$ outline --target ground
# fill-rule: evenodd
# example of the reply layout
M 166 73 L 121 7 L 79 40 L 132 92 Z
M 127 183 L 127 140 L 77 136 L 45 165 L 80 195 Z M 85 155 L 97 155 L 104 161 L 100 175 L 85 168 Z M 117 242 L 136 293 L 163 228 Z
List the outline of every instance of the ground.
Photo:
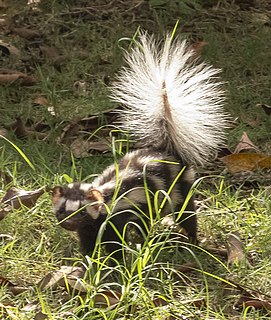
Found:
M 253 144 L 253 156 L 263 154 L 267 160 L 271 150 L 270 115 L 271 7 L 269 1 L 251 0 L 222 1 L 210 0 L 89 1 L 63 1 L 33 1 L 0 1 L 0 29 L 3 35 L 0 44 L 0 69 L 1 101 L 0 134 L 5 137 L 0 140 L 1 199 L 11 186 L 31 192 L 47 185 L 46 190 L 32 206 L 20 205 L 14 210 L 1 206 L 0 237 L 0 315 L 6 319 L 154 319 L 270 319 L 270 247 L 271 242 L 270 231 L 270 161 L 259 167 L 232 172 L 220 159 L 234 150 L 245 131 Z M 124 266 L 111 267 L 103 265 L 99 258 L 85 258 L 79 253 L 77 237 L 59 227 L 52 212 L 49 190 L 51 186 L 79 180 L 89 181 L 112 161 L 112 136 L 114 137 L 115 153 L 123 152 L 129 146 L 118 141 L 115 134 L 110 134 L 114 117 L 112 110 L 115 106 L 108 97 L 110 85 L 116 73 L 123 64 L 123 49 L 128 49 L 132 38 L 141 28 L 162 38 L 166 31 L 170 33 L 174 31 L 193 45 L 199 56 L 221 70 L 221 78 L 228 96 L 225 108 L 232 118 L 232 127 L 228 129 L 228 143 L 215 161 L 197 172 L 200 182 L 195 191 L 198 208 L 200 246 L 206 248 L 213 247 L 213 251 L 185 246 L 181 252 L 170 242 L 164 243 L 164 237 L 149 241 L 149 248 L 144 246 L 140 255 L 133 253 Z M 56 281 L 46 287 L 38 283 L 52 272 L 68 266 L 81 267 L 82 260 L 88 271 L 82 280 L 81 292 L 77 292 L 69 279 L 60 283 Z

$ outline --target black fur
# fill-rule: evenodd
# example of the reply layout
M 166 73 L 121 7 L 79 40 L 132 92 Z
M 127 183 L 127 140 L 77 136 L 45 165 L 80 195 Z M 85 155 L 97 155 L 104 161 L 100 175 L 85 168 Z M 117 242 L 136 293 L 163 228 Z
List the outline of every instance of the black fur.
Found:
M 170 164 L 162 161 L 165 159 L 168 161 L 177 161 L 173 157 L 162 153 L 154 152 L 149 149 L 145 149 L 132 152 L 120 160 L 118 164 L 118 173 L 123 175 L 122 180 L 120 185 L 115 183 L 116 177 L 116 169 L 112 166 L 106 170 L 89 185 L 77 183 L 64 187 L 56 187 L 53 193 L 53 197 L 55 205 L 56 216 L 63 227 L 69 230 L 77 231 L 80 241 L 81 249 L 84 254 L 91 254 L 94 250 L 98 233 L 103 223 L 106 221 L 106 225 L 102 237 L 102 242 L 106 242 L 105 246 L 108 252 L 113 253 L 116 258 L 120 258 L 121 252 L 119 244 L 120 240 L 112 225 L 114 226 L 122 236 L 125 226 L 131 221 L 136 222 L 144 233 L 147 232 L 141 219 L 143 219 L 148 225 L 148 217 L 144 217 L 141 212 L 143 212 L 147 215 L 149 209 L 146 200 L 145 193 L 144 180 L 147 185 L 153 207 L 153 195 L 159 190 L 168 191 L 177 175 L 183 168 L 183 164 Z M 186 168 L 176 183 L 172 191 L 171 195 L 174 199 L 173 208 L 177 219 L 179 212 L 182 208 L 184 201 L 187 197 L 193 182 L 191 178 L 192 169 Z M 178 223 L 185 229 L 187 234 L 191 241 L 197 242 L 197 220 L 194 211 L 194 202 L 192 196 Z M 86 202 L 90 205 L 94 202 L 86 200 L 89 190 L 97 190 L 101 193 L 104 203 L 110 206 L 116 189 L 119 189 L 118 195 L 115 195 L 117 206 L 108 214 L 104 205 L 98 213 L 95 208 L 90 212 L 87 211 Z M 79 212 L 73 215 L 73 210 L 68 209 L 69 200 L 73 204 L 77 200 Z M 170 206 L 166 206 L 161 215 L 171 214 L 171 210 Z M 130 204 L 127 199 L 120 197 L 125 194 L 126 198 L 130 199 Z M 97 217 L 91 215 L 93 211 L 96 215 L 97 212 Z M 149 161 L 146 163 L 146 156 Z

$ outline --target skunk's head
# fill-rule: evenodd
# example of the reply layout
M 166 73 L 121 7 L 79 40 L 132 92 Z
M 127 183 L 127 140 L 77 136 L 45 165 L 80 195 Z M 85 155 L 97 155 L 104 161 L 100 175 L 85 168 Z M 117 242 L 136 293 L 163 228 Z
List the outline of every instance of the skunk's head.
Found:
M 97 190 L 92 187 L 92 185 L 84 183 L 72 183 L 68 185 L 63 187 L 59 186 L 54 187 L 52 191 L 52 196 L 53 208 L 57 218 L 61 226 L 66 229 L 72 231 L 76 231 L 83 224 L 87 221 L 96 220 L 100 214 L 101 209 L 103 205 L 103 197 L 101 193 Z

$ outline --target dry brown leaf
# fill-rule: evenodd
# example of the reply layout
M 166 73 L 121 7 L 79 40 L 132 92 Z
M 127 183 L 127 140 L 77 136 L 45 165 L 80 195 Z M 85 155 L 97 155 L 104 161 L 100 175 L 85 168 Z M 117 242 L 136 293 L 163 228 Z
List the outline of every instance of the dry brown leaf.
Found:
M 202 248 L 207 251 L 211 254 L 215 254 L 219 255 L 223 257 L 227 257 L 228 255 L 228 251 L 227 249 L 222 247 L 222 248 L 210 246 L 209 245 L 203 246 L 201 243 L 201 248 Z
M 23 86 L 32 86 L 38 83 L 38 81 L 37 77 L 36 77 L 33 75 L 28 75 L 24 77 L 20 80 L 20 85 Z
M 0 181 L 2 181 L 5 185 L 11 183 L 12 181 L 12 177 L 8 174 L 5 172 L 0 170 Z
M 247 300 L 246 299 L 242 299 L 242 300 L 246 300 L 242 302 L 243 307 L 254 307 L 256 309 L 262 309 L 271 310 L 271 300 L 268 300 L 252 299 L 251 298 Z
M 75 158 L 82 158 L 87 157 L 89 156 L 90 142 L 81 138 L 77 138 L 79 139 L 76 139 L 71 143 L 70 148 Z
M 197 263 L 193 262 L 188 262 L 186 263 L 185 263 L 181 265 L 176 268 L 177 271 L 182 273 L 186 273 L 194 271 L 194 269 L 195 269 L 199 267 Z
M 232 173 L 242 172 L 247 171 L 253 171 L 260 168 L 263 169 L 270 169 L 271 167 L 271 156 L 259 153 L 243 153 L 239 154 L 232 154 L 221 158 L 222 162 L 227 166 L 228 170 Z
M 33 103 L 36 105 L 46 106 L 50 104 L 49 103 L 47 99 L 43 96 L 39 95 L 41 96 L 37 96 L 34 100 Z
M 257 290 L 240 285 L 240 284 L 230 280 L 231 286 L 229 284 L 223 283 L 224 289 L 224 295 L 226 296 L 231 295 L 235 296 L 239 294 L 240 295 L 238 300 L 234 305 L 235 307 L 240 308 L 253 307 L 257 309 L 262 309 L 271 310 L 271 299 L 270 295 L 267 295 Z
M 0 221 L 5 218 L 5 217 L 10 211 L 10 210 L 3 208 L 4 209 L 0 209 Z
M 238 144 L 235 149 L 233 153 L 236 154 L 237 154 L 244 150 L 251 150 L 259 151 L 259 150 L 252 142 L 249 138 L 246 132 L 245 131 L 242 135 L 241 139 L 240 139 Z
M 90 142 L 89 147 L 89 151 L 93 150 L 96 151 L 103 152 L 108 151 L 110 150 L 110 146 L 107 140 L 105 139 L 101 139 L 98 141 L 94 141 Z
M 0 210 L 0 215 L 4 216 L 8 213 L 14 208 L 15 209 L 22 208 L 20 207 L 25 206 L 29 208 L 33 207 L 36 203 L 37 199 L 46 191 L 49 189 L 46 187 L 42 187 L 36 190 L 31 191 L 27 191 L 22 189 L 18 189 L 14 187 L 10 187 L 7 191 L 3 198 L 1 199 L 0 204 L 2 207 L 1 212 Z
M 27 290 L 27 288 L 25 287 L 18 286 L 12 283 L 12 282 L 5 278 L 1 276 L 0 277 L 0 287 L 7 287 L 7 289 L 15 295 L 19 294 Z
M 46 138 L 46 133 L 42 132 L 40 132 L 34 128 L 27 128 L 24 123 L 20 117 L 17 117 L 15 122 L 12 123 L 7 125 L 6 128 L 10 130 L 13 130 L 15 135 L 18 139 L 22 139 L 32 137 L 36 138 L 41 140 Z
M 228 265 L 236 263 L 241 263 L 246 261 L 246 260 L 243 243 L 242 243 L 239 235 L 236 231 L 235 233 L 230 234 L 228 238 Z
M 156 307 L 168 305 L 169 303 L 168 301 L 161 297 L 157 297 L 152 300 L 152 301 Z
M 259 292 L 252 290 L 252 292 L 250 292 L 246 289 L 244 289 L 241 285 L 237 285 L 237 290 L 241 291 L 241 295 L 239 299 L 235 305 L 236 306 L 240 308 L 253 307 L 256 309 L 260 309 L 271 310 L 271 301 L 270 297 L 271 296 L 267 297 Z
M 199 299 L 196 299 L 189 302 L 195 307 L 198 308 L 206 307 L 207 304 L 205 299 L 203 298 Z
M 40 311 L 36 313 L 34 319 L 35 320 L 44 320 L 49 319 L 48 315 L 45 314 L 41 311 Z
M 7 128 L 13 130 L 15 135 L 18 139 L 23 139 L 23 138 L 27 137 L 27 129 L 25 127 L 24 123 L 20 117 L 17 117 L 15 121 L 7 126 Z
M 122 294 L 119 292 L 111 290 L 103 290 L 95 295 L 93 299 L 94 299 L 94 303 L 95 307 L 114 307 L 118 304 L 119 304 Z
M 31 86 L 37 83 L 39 81 L 38 80 L 35 76 L 26 74 L 15 70 L 6 69 L 4 68 L 0 68 L 0 85 L 8 84 L 18 81 L 20 85 L 25 86 Z
M 46 59 L 49 61 L 57 68 L 61 67 L 68 59 L 69 61 L 69 56 L 64 55 L 60 53 L 60 52 L 57 48 L 53 47 L 45 46 L 40 46 L 40 50 L 45 59 Z
M 81 292 L 86 292 L 86 288 L 80 280 L 84 277 L 85 271 L 83 268 L 79 267 L 65 266 L 61 266 L 61 268 L 46 275 L 38 284 L 39 289 L 42 290 L 52 289 L 59 285 L 59 286 L 64 287 L 68 284 L 71 288 Z
M 69 123 L 63 128 L 62 133 L 60 137 L 58 142 L 61 143 L 65 143 L 69 145 L 70 140 L 71 141 L 74 141 L 74 137 L 78 135 L 80 129 L 82 129 L 80 125 L 76 122 L 72 122 L 74 123 Z
M 19 79 L 26 77 L 26 74 L 19 72 L 14 71 L 14 73 L 6 74 L 0 74 L 0 85 L 7 84 L 9 84 Z
M 5 304 L 4 304 L 0 302 L 0 309 L 4 310 L 3 311 L 3 315 L 7 315 L 8 316 L 7 319 L 18 320 L 20 320 L 20 318 L 15 315 L 12 310 L 14 307 L 13 305 Z M 3 319 L 5 319 L 4 317 Z M 16 307 L 15 308 L 16 310 Z
M 17 28 L 13 27 L 11 28 L 10 28 L 13 33 L 23 38 L 28 40 L 36 38 L 43 36 L 42 35 L 40 31 L 27 28 L 21 27 L 22 28 Z
M 253 117 L 254 116 L 248 115 L 240 115 L 240 118 L 241 122 L 242 122 L 248 125 L 253 128 L 258 128 L 261 122 L 259 117 L 257 115 Z
M 54 60 L 58 58 L 60 56 L 60 52 L 57 48 L 53 47 L 45 46 L 39 46 L 40 50 L 44 57 L 50 60 Z
M 10 55 L 18 57 L 19 55 L 20 57 L 20 53 L 18 49 L 12 45 L 6 43 L 0 40 L 0 51 L 2 52 L 2 56 L 10 56 Z
M 82 80 L 80 80 L 76 81 L 73 85 L 73 91 L 76 96 L 86 96 L 88 95 L 87 90 L 87 84 L 86 82 Z
M 118 112 L 122 110 L 122 107 L 118 107 L 118 108 L 109 109 L 104 111 L 101 113 L 96 113 L 88 117 L 81 119 L 78 123 L 82 125 L 86 130 L 96 129 L 100 127 L 101 123 L 101 115 L 107 125 L 115 122 L 117 117 Z
M 104 139 L 99 141 L 89 141 L 82 138 L 79 138 L 74 140 L 70 146 L 71 149 L 75 158 L 79 158 L 88 157 L 89 155 L 89 151 L 93 150 L 101 152 L 109 151 L 110 149 L 109 145 L 107 140 Z
M 8 131 L 4 128 L 0 128 L 0 136 L 7 137 L 8 133 Z
M 270 106 L 266 104 L 258 104 L 255 106 L 260 107 L 264 110 L 264 112 L 267 114 L 265 115 L 271 116 L 271 106 Z
M 202 51 L 204 47 L 205 46 L 209 43 L 205 41 L 200 41 L 193 43 L 191 46 L 194 51 L 194 58 L 197 58 L 201 56 L 202 55 Z

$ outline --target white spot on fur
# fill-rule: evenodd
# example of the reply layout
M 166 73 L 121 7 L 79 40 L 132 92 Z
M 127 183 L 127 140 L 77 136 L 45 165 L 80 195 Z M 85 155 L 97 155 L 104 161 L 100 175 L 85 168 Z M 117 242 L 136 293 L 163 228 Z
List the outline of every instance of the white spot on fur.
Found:
M 78 210 L 80 206 L 80 201 L 78 200 L 76 201 L 72 200 L 68 200 L 66 201 L 66 205 L 65 207 L 66 211 L 71 211 L 73 212 Z
M 90 204 L 91 205 L 87 205 L 86 208 L 86 210 L 88 214 L 91 218 L 95 220 L 99 217 L 100 213 L 100 211 L 95 207 Z
M 86 192 L 92 188 L 93 188 L 92 184 L 86 183 L 81 183 L 80 187 L 80 191 L 81 190 L 85 192 Z

